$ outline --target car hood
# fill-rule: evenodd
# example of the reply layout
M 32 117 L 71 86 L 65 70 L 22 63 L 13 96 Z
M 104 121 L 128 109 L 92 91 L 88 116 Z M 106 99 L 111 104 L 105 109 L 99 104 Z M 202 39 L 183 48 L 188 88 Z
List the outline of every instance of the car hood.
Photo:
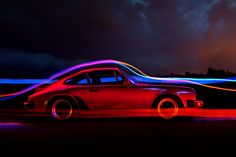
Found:
M 135 85 L 140 87 L 151 88 L 162 88 L 176 90 L 181 90 L 194 91 L 194 89 L 190 87 L 182 86 L 167 84 L 162 84 L 148 83 L 136 83 Z

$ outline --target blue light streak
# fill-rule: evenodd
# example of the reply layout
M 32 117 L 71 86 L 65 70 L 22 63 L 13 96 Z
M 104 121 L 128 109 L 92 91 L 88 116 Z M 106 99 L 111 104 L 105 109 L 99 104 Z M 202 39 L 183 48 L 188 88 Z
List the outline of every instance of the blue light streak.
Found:
M 87 63 L 76 65 L 68 68 L 64 70 L 53 75 L 47 79 L 0 79 L 0 85 L 10 84 L 15 85 L 27 84 L 31 84 L 32 85 L 18 92 L 8 94 L 4 94 L 0 95 L 0 100 L 3 100 L 10 99 L 19 95 L 23 94 L 40 86 L 44 84 L 50 84 L 54 82 L 56 78 L 74 70 L 78 70 L 82 68 L 96 65 L 105 64 L 112 64 L 119 65 L 127 69 L 131 72 L 137 76 L 133 76 L 137 81 L 153 83 L 167 83 L 188 84 L 194 84 L 199 85 L 221 83 L 232 82 L 236 82 L 236 77 L 234 77 L 226 79 L 204 78 L 168 78 L 154 77 L 148 76 L 139 72 L 138 73 L 136 68 L 134 71 L 135 67 L 130 68 L 131 66 L 123 62 L 118 61 L 114 60 L 100 60 L 96 61 L 88 62 Z M 217 87 L 213 87 L 212 85 L 212 88 L 219 88 Z

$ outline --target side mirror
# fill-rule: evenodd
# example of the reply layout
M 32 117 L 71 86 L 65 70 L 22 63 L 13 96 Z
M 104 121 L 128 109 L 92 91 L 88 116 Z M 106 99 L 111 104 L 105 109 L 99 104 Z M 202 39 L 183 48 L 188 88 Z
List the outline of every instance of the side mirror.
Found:
M 124 85 L 126 86 L 130 86 L 131 84 L 131 82 L 127 79 L 124 80 Z

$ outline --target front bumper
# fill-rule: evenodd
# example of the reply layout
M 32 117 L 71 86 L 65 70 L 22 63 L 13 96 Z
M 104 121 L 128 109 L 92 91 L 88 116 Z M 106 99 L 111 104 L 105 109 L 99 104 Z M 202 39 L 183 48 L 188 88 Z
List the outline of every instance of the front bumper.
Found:
M 188 100 L 187 103 L 188 107 L 200 108 L 203 107 L 203 101 L 201 100 Z

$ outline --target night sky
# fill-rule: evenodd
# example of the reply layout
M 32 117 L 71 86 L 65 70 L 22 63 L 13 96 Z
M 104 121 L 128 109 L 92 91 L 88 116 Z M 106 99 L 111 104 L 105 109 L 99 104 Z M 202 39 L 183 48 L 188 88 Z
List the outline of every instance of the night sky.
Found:
M 7 0 L 0 3 L 0 78 L 13 77 L 45 77 L 50 75 L 69 66 L 88 61 L 103 59 L 114 59 L 124 61 L 134 65 L 141 69 L 148 74 L 153 75 L 159 74 L 164 75 L 172 73 L 179 74 L 183 74 L 187 71 L 197 73 L 205 73 L 208 67 L 218 68 L 236 72 L 236 0 L 30 0 Z

